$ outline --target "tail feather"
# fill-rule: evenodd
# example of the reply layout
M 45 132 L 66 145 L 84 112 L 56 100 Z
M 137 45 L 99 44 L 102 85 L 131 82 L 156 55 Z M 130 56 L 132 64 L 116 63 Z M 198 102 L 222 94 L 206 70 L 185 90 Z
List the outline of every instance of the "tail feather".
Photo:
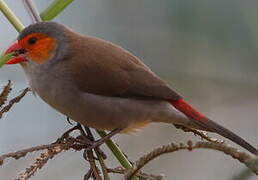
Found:
M 193 123 L 200 127 L 201 129 L 205 129 L 208 131 L 215 132 L 224 137 L 229 139 L 237 144 L 241 146 L 247 150 L 255 155 L 258 155 L 258 150 L 243 139 L 231 131 L 225 128 L 211 120 L 206 117 L 201 113 L 196 110 L 190 105 L 185 101 L 182 99 L 176 101 L 170 100 L 169 101 L 174 107 L 183 113 L 191 119 L 193 119 Z

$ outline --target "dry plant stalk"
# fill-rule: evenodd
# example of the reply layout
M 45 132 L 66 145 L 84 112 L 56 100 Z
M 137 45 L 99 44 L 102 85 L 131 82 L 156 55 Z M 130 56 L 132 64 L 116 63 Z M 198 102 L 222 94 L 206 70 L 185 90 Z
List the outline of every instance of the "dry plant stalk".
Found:
M 17 160 L 23 157 L 24 157 L 29 153 L 37 151 L 49 149 L 54 148 L 61 145 L 62 144 L 50 144 L 46 145 L 37 146 L 29 148 L 28 148 L 14 152 L 5 154 L 1 156 L 0 157 L 0 166 L 3 165 L 5 159 L 8 158 L 13 158 Z
M 208 136 L 208 133 L 200 130 L 188 128 L 189 127 L 185 127 L 181 125 L 176 125 L 174 126 L 178 129 L 180 129 L 185 132 L 191 132 L 195 135 L 198 136 L 203 139 L 207 140 L 208 142 L 219 143 L 224 143 L 224 141 L 223 140 L 219 140 Z
M 173 143 L 156 148 L 154 150 L 147 154 L 143 156 L 138 160 L 135 163 L 132 168 L 128 171 L 126 173 L 123 180 L 129 180 L 134 176 L 136 175 L 138 171 L 148 163 L 154 159 L 164 154 L 169 153 L 170 153 L 182 150 L 187 150 L 191 151 L 195 149 L 199 149 L 201 148 L 217 150 L 222 152 L 228 155 L 242 163 L 243 163 L 251 170 L 257 175 L 258 175 L 258 162 L 257 158 L 248 154 L 247 153 L 238 151 L 238 149 L 234 148 L 229 145 L 220 143 L 209 142 L 205 142 L 201 141 L 194 144 L 193 143 L 193 142 L 189 140 L 187 144 L 182 144 L 182 143 L 178 145 Z
M 25 96 L 28 91 L 30 91 L 30 90 L 29 88 L 25 88 L 22 92 L 22 93 L 17 96 L 9 101 L 9 103 L 0 110 L 0 118 L 2 118 L 3 114 L 7 112 L 11 109 L 13 105 L 19 102 L 20 102 L 21 99 Z M 4 89 L 3 92 L 5 89 L 4 87 Z
M 8 97 L 8 96 L 12 89 L 11 88 L 11 82 L 9 79 L 8 82 L 4 87 L 0 95 L 0 108 L 4 105 Z
M 36 158 L 35 162 L 28 167 L 24 172 L 20 173 L 16 180 L 25 180 L 29 179 L 32 175 L 34 175 L 36 171 L 40 169 L 51 159 L 56 155 L 64 151 L 69 149 L 69 145 L 64 146 L 60 145 L 58 146 L 54 146 L 56 147 L 51 148 L 45 152 L 41 153 L 39 157 Z

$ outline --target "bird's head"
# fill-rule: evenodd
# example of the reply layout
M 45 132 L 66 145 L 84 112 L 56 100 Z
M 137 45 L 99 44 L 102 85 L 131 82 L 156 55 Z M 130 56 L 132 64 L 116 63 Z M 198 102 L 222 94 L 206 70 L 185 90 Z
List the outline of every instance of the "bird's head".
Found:
M 25 28 L 20 34 L 17 39 L 17 41 L 8 48 L 5 53 L 10 53 L 14 52 L 14 57 L 9 60 L 6 64 L 15 64 L 28 61 L 31 61 L 38 64 L 43 64 L 51 60 L 56 58 L 60 53 L 62 53 L 60 49 L 64 49 L 64 45 L 65 37 L 64 32 L 67 28 L 60 24 L 53 22 L 42 22 L 33 24 Z

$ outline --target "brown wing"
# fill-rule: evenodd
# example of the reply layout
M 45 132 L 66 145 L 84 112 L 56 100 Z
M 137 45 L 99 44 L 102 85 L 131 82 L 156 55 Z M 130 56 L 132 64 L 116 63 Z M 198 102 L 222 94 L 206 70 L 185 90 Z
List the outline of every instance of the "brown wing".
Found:
M 77 46 L 77 55 L 70 58 L 69 61 L 71 71 L 70 71 L 77 86 L 83 91 L 90 93 L 108 96 L 131 97 L 131 96 L 138 97 L 150 97 L 160 99 L 170 99 L 177 100 L 181 98 L 181 96 L 170 88 L 167 84 L 158 77 L 136 57 L 131 54 L 127 51 L 111 43 L 96 38 L 85 36 L 87 37 L 81 37 L 73 40 L 74 46 Z M 81 49 L 81 53 L 78 55 L 78 49 Z M 76 54 L 76 53 L 71 52 L 68 54 Z

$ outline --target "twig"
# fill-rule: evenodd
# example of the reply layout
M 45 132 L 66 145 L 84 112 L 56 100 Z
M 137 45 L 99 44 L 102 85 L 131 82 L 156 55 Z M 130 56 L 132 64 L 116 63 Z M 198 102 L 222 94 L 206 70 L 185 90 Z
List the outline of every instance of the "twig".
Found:
M 204 139 L 210 142 L 219 143 L 224 143 L 224 141 L 213 138 L 208 136 L 207 133 L 199 130 L 188 128 L 184 126 L 179 125 L 175 125 L 176 128 L 179 129 L 183 130 L 185 132 L 191 132 L 195 135 L 199 136 L 200 137 L 203 139 Z
M 102 179 L 99 174 L 99 171 L 96 165 L 93 153 L 93 149 L 88 149 L 90 150 L 85 149 L 84 152 L 84 157 L 87 161 L 87 157 L 90 164 L 90 166 L 93 172 L 92 175 L 94 180 L 100 180 Z M 93 135 L 88 127 L 84 126 L 84 127 L 86 131 L 87 135 L 84 133 L 83 133 L 85 137 L 86 138 L 92 141 L 93 143 L 95 140 L 93 136 Z
M 7 5 L 4 1 L 5 0 L 0 0 L 0 10 L 5 16 L 18 32 L 21 32 L 24 27 L 20 20 L 18 19 L 12 11 Z
M 193 144 L 190 140 L 187 145 L 182 144 L 178 145 L 171 143 L 173 144 L 166 145 L 155 149 L 146 155 L 142 156 L 139 160 L 137 160 L 133 167 L 125 174 L 124 179 L 125 180 L 129 180 L 144 166 L 149 162 L 159 156 L 166 153 L 169 153 L 181 150 L 187 150 L 191 151 L 194 149 L 204 148 L 217 150 L 223 152 L 228 155 L 229 155 L 233 158 L 236 159 L 242 163 L 243 163 L 248 167 L 257 175 L 258 175 L 258 162 L 255 167 L 253 164 L 258 160 L 252 156 L 248 154 L 243 152 L 239 152 L 237 149 L 225 144 L 222 144 L 210 142 L 197 142 L 197 143 L 193 145 Z
M 18 159 L 25 156 L 29 153 L 37 151 L 49 149 L 54 148 L 58 146 L 62 146 L 67 147 L 65 146 L 70 145 L 70 148 L 72 148 L 76 150 L 78 150 L 81 148 L 77 145 L 79 144 L 74 144 L 77 142 L 76 138 L 72 138 L 68 135 L 73 131 L 78 129 L 78 125 L 72 128 L 68 129 L 65 133 L 53 143 L 45 145 L 33 146 L 35 147 L 28 148 L 14 152 L 5 154 L 0 156 L 0 165 L 2 165 L 5 159 L 8 158 L 13 158 L 17 160 Z
M 101 167 L 104 179 L 105 180 L 111 180 L 108 174 L 106 165 L 105 164 L 103 157 L 106 158 L 106 154 L 105 156 L 104 152 L 101 151 L 99 147 L 95 147 L 97 148 L 94 148 L 95 153 L 97 156 L 99 163 Z M 84 126 L 85 129 L 89 138 L 93 141 L 95 140 L 93 135 L 90 129 L 89 128 Z
M 23 0 L 23 5 L 24 3 L 25 8 L 27 11 L 33 23 L 41 22 L 42 21 L 38 11 L 33 1 L 31 0 Z
M 2 105 L 4 105 L 7 99 L 7 98 L 11 91 L 12 90 L 11 86 L 11 82 L 9 79 L 8 82 L 4 87 L 0 95 L 0 107 L 1 109 Z
M 62 146 L 64 144 L 48 144 L 46 145 L 42 145 L 29 148 L 28 148 L 14 152 L 5 154 L 1 156 L 0 157 L 0 165 L 2 165 L 5 159 L 8 158 L 13 158 L 17 160 L 18 159 L 25 156 L 29 153 L 42 150 L 50 149 L 58 146 Z
M 30 91 L 30 90 L 29 88 L 25 88 L 21 94 L 14 98 L 9 101 L 8 105 L 4 106 L 0 111 L 0 118 L 2 118 L 3 114 L 7 112 L 11 109 L 13 105 L 19 102 L 20 102 L 21 99 L 25 96 L 28 91 Z
M 56 146 L 55 147 L 50 149 L 45 152 L 41 153 L 39 157 L 37 158 L 36 159 L 34 163 L 28 168 L 23 172 L 19 174 L 18 178 L 15 179 L 18 180 L 26 180 L 28 179 L 35 174 L 36 171 L 40 169 L 51 159 L 56 155 L 64 151 L 69 149 L 69 146 L 65 146 L 67 148 L 64 148 L 64 146 Z
M 102 179 L 99 174 L 99 171 L 96 165 L 92 149 L 90 150 L 84 150 L 84 156 L 85 160 L 87 160 L 90 164 L 90 166 L 93 172 L 92 175 L 94 180 L 100 180 Z
M 12 153 L 5 154 L 1 156 L 0 157 L 0 164 L 3 164 L 5 158 L 11 157 L 17 159 L 26 156 L 27 153 L 43 150 L 47 150 L 46 152 L 42 153 L 41 153 L 40 157 L 36 158 L 35 162 L 28 168 L 18 176 L 17 180 L 24 180 L 28 179 L 33 175 L 34 175 L 36 171 L 44 166 L 48 161 L 48 160 L 52 158 L 59 153 L 70 149 L 79 150 L 86 148 L 83 144 L 78 144 L 78 143 L 77 139 L 69 136 L 69 133 L 76 129 L 75 127 L 71 129 L 70 129 L 61 136 L 61 137 L 63 137 L 58 139 L 58 143 L 54 143 L 46 145 L 37 146 L 30 148 L 29 148 Z

